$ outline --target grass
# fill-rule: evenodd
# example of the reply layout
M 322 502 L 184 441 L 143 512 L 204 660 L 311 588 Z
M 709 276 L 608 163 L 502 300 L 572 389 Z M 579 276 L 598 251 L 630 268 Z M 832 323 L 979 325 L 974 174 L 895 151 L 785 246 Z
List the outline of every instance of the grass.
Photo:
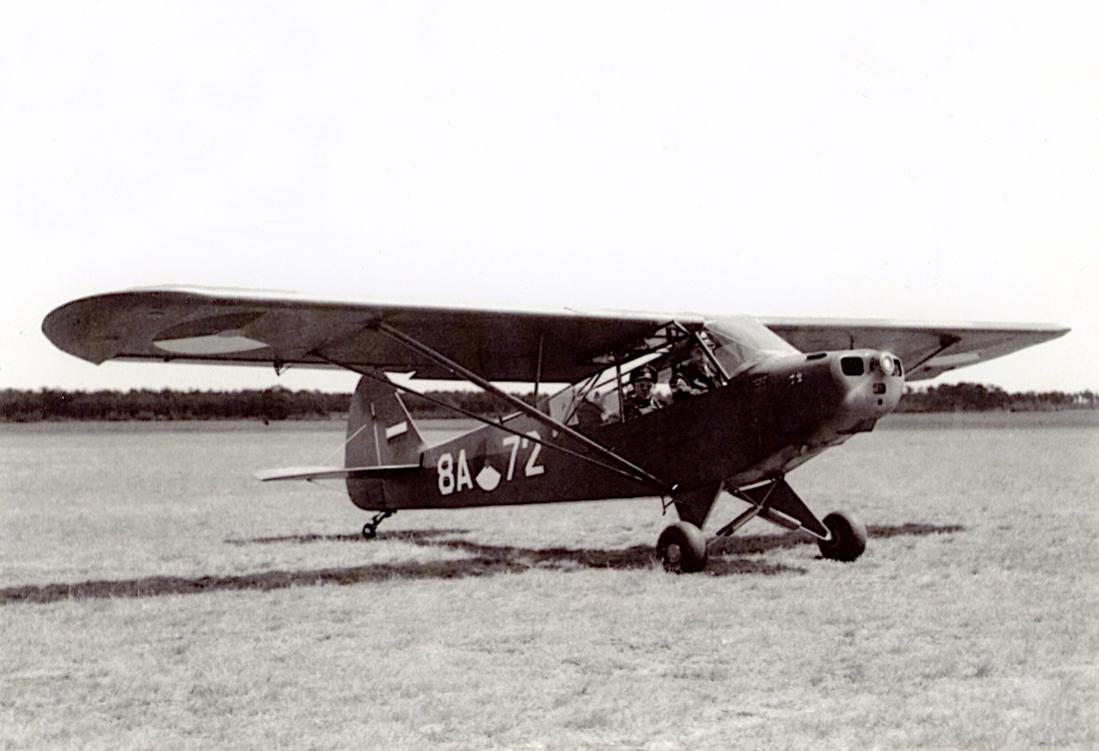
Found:
M 0 543 L 0 748 L 234 747 L 527 748 L 1089 748 L 1099 745 L 1099 590 L 1097 426 L 1091 418 L 1072 417 L 1038 427 L 1030 414 L 958 424 L 900 417 L 797 470 L 789 480 L 817 512 L 849 507 L 871 526 L 870 549 L 849 566 L 819 559 L 815 546 L 756 521 L 717 547 L 706 575 L 670 577 L 651 562 L 650 550 L 663 523 L 656 500 L 400 514 L 386 523 L 376 543 L 356 537 L 364 517 L 342 497 L 303 485 L 259 485 L 248 476 L 256 467 L 319 462 L 341 439 L 332 425 L 221 431 L 123 430 L 4 431 Z M 730 519 L 740 504 L 724 498 L 710 525 Z

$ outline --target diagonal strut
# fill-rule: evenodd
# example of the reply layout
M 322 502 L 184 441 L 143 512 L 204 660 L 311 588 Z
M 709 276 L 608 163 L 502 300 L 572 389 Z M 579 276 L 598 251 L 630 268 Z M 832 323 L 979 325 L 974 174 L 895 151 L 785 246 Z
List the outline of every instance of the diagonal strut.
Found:
M 374 326 L 378 331 L 394 339 L 410 349 L 432 360 L 452 373 L 473 383 L 487 392 L 504 400 L 523 413 L 553 430 L 562 433 L 626 470 L 626 474 L 652 485 L 666 495 L 674 492 L 674 486 L 661 480 L 618 454 L 548 415 L 543 413 L 520 399 L 502 390 L 472 371 L 421 342 L 384 322 L 377 322 Z
M 316 355 L 333 365 L 346 369 L 403 392 L 416 396 L 437 406 L 457 412 L 484 424 L 525 439 L 549 449 L 569 455 L 593 465 L 644 484 L 651 484 L 650 480 L 634 473 L 606 463 L 587 455 L 514 429 L 506 424 L 489 420 L 474 412 L 453 404 L 448 403 L 407 386 L 390 380 L 383 375 L 379 375 L 368 369 L 358 367 L 332 359 L 319 350 L 313 350 Z M 668 491 L 661 485 L 658 489 L 664 494 Z

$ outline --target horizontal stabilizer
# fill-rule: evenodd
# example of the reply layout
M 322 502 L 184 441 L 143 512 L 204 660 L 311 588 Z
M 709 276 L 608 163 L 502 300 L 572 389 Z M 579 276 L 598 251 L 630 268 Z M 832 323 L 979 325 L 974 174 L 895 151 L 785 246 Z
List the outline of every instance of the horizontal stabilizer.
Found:
M 420 464 L 406 464 L 402 465 L 388 465 L 356 467 L 302 467 L 262 470 L 255 473 L 256 477 L 263 481 L 290 480 L 354 479 L 388 479 L 408 474 L 421 469 Z

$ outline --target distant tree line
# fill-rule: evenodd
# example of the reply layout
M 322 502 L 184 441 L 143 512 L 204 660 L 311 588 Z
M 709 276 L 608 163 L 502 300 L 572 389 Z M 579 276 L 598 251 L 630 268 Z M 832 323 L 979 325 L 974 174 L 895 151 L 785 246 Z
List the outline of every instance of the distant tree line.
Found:
M 1058 391 L 1050 392 L 1024 392 L 1010 393 L 998 387 L 971 383 L 961 383 L 953 385 L 930 386 L 925 389 L 909 388 L 898 406 L 897 412 L 1015 411 L 1046 411 L 1076 409 L 1099 409 L 1099 395 L 1091 390 L 1068 393 Z
M 126 392 L 117 391 L 8 390 L 0 390 L 0 422 L 30 422 L 56 420 L 93 420 L 120 421 L 257 419 L 265 421 L 295 419 L 321 419 L 346 416 L 352 395 L 307 390 L 295 391 L 276 387 L 264 390 L 220 391 L 131 390 Z M 485 393 L 470 391 L 430 391 L 431 398 L 486 416 L 496 414 L 494 399 Z M 414 417 L 428 418 L 461 416 L 454 411 L 413 395 L 404 395 L 403 399 Z M 501 404 L 502 413 L 515 411 Z
M 337 394 L 306 390 L 294 391 L 276 387 L 263 390 L 219 391 L 131 390 L 127 391 L 0 390 L 0 422 L 30 422 L 56 420 L 92 420 L 121 421 L 254 419 L 258 420 L 319 419 L 346 416 L 350 405 L 350 394 Z M 1091 391 L 1073 392 L 1033 392 L 1009 393 L 995 386 L 963 383 L 908 390 L 899 405 L 898 412 L 1012 411 L 1037 411 L 1099 408 L 1099 395 Z M 432 399 L 484 416 L 503 414 L 514 410 L 480 391 L 435 391 L 427 393 Z M 457 412 L 414 395 L 404 395 L 403 399 L 415 418 L 443 418 L 460 416 Z M 532 395 L 521 396 L 529 403 Z

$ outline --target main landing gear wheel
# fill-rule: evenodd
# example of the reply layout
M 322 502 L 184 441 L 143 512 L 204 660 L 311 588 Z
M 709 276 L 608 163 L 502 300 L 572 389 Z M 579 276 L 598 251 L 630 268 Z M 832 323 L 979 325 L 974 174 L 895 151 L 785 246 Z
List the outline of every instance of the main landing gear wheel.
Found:
M 823 557 L 827 559 L 849 562 L 853 561 L 860 557 L 865 550 L 867 542 L 867 533 L 865 525 L 847 512 L 837 511 L 827 515 L 822 521 L 830 533 L 829 539 L 819 541 L 818 546 Z
M 706 540 L 700 529 L 694 525 L 684 522 L 678 522 L 665 528 L 658 539 L 656 551 L 666 571 L 677 573 L 692 573 L 702 571 L 705 567 L 707 560 Z

